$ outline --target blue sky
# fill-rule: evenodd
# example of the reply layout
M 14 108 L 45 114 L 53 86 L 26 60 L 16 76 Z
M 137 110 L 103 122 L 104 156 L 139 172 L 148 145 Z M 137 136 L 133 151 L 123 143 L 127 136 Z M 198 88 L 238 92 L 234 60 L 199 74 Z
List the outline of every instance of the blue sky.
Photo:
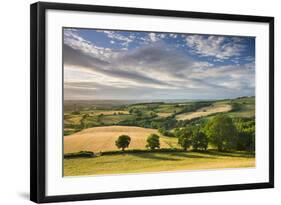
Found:
M 172 33 L 151 32 L 123 31 L 64 28 L 64 87 L 65 99 L 89 100 L 94 99 L 131 99 L 138 100 L 161 99 L 210 99 L 233 98 L 241 96 L 255 95 L 255 37 L 218 36 L 214 35 Z

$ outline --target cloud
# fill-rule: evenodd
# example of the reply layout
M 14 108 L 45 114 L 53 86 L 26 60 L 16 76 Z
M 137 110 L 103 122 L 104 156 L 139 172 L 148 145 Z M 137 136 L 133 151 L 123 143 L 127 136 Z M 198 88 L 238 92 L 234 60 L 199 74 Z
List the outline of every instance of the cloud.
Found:
M 112 59 L 112 61 L 108 62 L 90 55 L 84 54 L 82 50 L 78 50 L 74 49 L 67 45 L 64 45 L 64 62 L 65 66 L 75 66 L 76 69 L 83 68 L 79 71 L 83 73 L 83 69 L 86 69 L 94 73 L 98 73 L 104 75 L 113 77 L 120 80 L 134 81 L 134 82 L 143 86 L 145 84 L 151 86 L 161 87 L 162 86 L 168 86 L 168 83 L 157 80 L 157 78 L 150 77 L 150 76 L 132 69 L 123 69 L 121 64 L 118 63 L 120 58 Z
M 150 39 L 152 42 L 156 42 L 158 39 L 155 33 L 149 33 L 148 35 Z
M 172 38 L 177 38 L 178 35 L 176 34 L 170 34 L 168 35 Z
M 133 41 L 134 37 L 133 35 L 127 36 L 126 36 L 114 31 L 106 31 L 108 30 L 102 31 L 101 30 L 98 32 L 102 32 L 107 35 L 107 37 L 113 40 L 121 42 L 122 45 L 128 47 L 131 42 Z
M 86 40 L 77 34 L 76 30 L 70 29 L 65 29 L 64 32 L 64 44 L 69 46 L 74 49 L 82 51 L 83 53 L 94 57 L 105 58 L 111 57 L 111 56 L 113 53 L 111 49 L 94 45 L 94 44 L 89 41 Z
M 236 37 L 230 38 L 232 37 L 215 36 L 193 35 L 189 35 L 185 38 L 187 46 L 191 48 L 193 52 L 202 56 L 207 56 L 214 57 L 220 60 L 228 59 L 232 57 L 239 56 L 240 56 L 240 53 L 244 50 L 244 46 L 239 42 L 241 42 L 241 38 Z
M 163 39 L 166 38 L 167 34 L 161 33 L 162 34 L 158 34 L 159 38 Z
M 87 67 L 103 66 L 108 64 L 110 63 L 106 61 L 100 56 L 92 55 L 92 53 L 91 52 L 87 53 L 84 52 L 83 48 L 79 49 L 76 49 L 66 44 L 64 44 L 63 47 L 63 51 L 64 63 L 70 65 L 74 65 L 78 66 Z
M 254 58 L 247 57 L 248 63 L 244 64 L 219 65 L 206 61 L 201 61 L 190 57 L 162 41 L 158 40 L 134 49 L 125 49 L 116 50 L 95 45 L 93 42 L 88 41 L 80 36 L 75 31 L 65 34 L 64 48 L 65 95 L 67 98 L 88 99 L 114 99 L 175 98 L 181 99 L 192 98 L 220 98 L 254 94 L 255 81 L 254 76 L 255 71 Z M 202 46 L 217 45 L 221 45 L 224 53 L 217 54 L 214 50 L 209 49 L 209 56 L 211 52 L 215 53 L 218 60 L 222 60 L 229 56 L 229 50 L 224 48 L 228 47 L 228 43 L 234 43 L 217 37 L 202 39 L 208 41 L 207 45 L 203 44 Z M 236 61 L 239 56 L 234 55 Z M 159 38 L 152 34 L 153 38 Z M 192 41 L 197 42 L 199 38 Z
M 166 39 L 168 35 L 164 33 L 149 33 L 148 36 L 149 37 L 145 39 L 146 42 L 153 43 L 158 41 L 162 39 Z

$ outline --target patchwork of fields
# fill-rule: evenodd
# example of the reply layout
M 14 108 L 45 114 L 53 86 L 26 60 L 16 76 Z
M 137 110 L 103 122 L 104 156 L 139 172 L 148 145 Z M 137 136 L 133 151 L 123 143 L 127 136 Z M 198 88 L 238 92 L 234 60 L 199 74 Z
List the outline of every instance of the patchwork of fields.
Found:
M 114 151 L 119 150 L 114 143 L 120 135 L 129 135 L 131 139 L 129 146 L 126 150 L 146 150 L 147 137 L 152 134 L 157 134 L 160 138 L 160 147 L 168 149 L 181 149 L 178 143 L 178 138 L 174 136 L 175 128 L 180 129 L 190 124 L 196 126 L 209 120 L 222 113 L 232 118 L 240 118 L 254 120 L 255 114 L 255 97 L 242 97 L 242 98 L 213 101 L 194 102 L 166 103 L 161 102 L 130 104 L 120 103 L 118 105 L 107 103 L 104 107 L 102 104 L 94 105 L 89 102 L 84 103 L 82 102 L 67 105 L 64 115 L 64 153 L 75 153 L 81 151 L 91 151 L 95 153 Z M 214 152 L 212 145 L 208 144 L 208 152 L 167 152 L 123 153 L 121 152 L 113 154 L 97 156 L 92 158 L 82 158 L 64 159 L 64 176 L 87 175 L 150 172 L 182 170 L 207 169 L 249 167 L 255 167 L 255 159 L 254 152 L 245 153 L 236 151 L 229 153 Z

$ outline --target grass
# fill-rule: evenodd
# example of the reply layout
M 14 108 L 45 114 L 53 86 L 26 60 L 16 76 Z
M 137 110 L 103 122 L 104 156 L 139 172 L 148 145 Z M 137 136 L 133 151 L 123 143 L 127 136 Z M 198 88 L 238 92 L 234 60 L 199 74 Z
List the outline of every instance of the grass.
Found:
M 178 120 L 190 120 L 196 118 L 202 117 L 210 115 L 217 113 L 227 112 L 231 110 L 231 105 L 224 103 L 215 103 L 210 106 L 208 106 L 201 108 L 194 112 L 189 112 L 177 115 L 176 118 Z
M 106 125 L 110 125 L 115 124 L 119 122 L 133 118 L 132 115 L 126 114 L 122 115 L 105 115 L 101 117 L 100 121 Z
M 239 104 L 239 110 L 237 110 L 233 112 L 232 111 L 227 114 L 231 117 L 241 117 L 250 118 L 255 117 L 255 97 L 249 97 L 247 98 L 242 98 L 233 100 L 234 102 Z
M 81 115 L 67 115 L 67 119 L 64 120 L 64 123 L 67 124 L 80 124 L 80 119 L 81 121 L 82 117 Z
M 64 159 L 64 175 L 67 176 L 87 175 L 110 174 L 137 173 L 169 171 L 184 170 L 199 170 L 210 169 L 254 167 L 255 165 L 255 157 L 251 154 L 243 152 L 233 152 L 225 153 L 213 151 L 209 151 L 207 152 L 177 152 L 159 153 L 155 152 L 139 153 L 128 153 L 108 155 L 90 158 L 86 158 Z
M 162 104 L 164 105 L 160 105 L 156 110 L 155 108 L 155 112 L 160 113 L 173 113 L 178 112 L 182 110 L 182 107 L 175 107 L 175 104 Z
M 146 149 L 145 147 L 146 143 L 146 139 L 150 134 L 154 133 L 160 135 L 160 146 L 163 148 L 176 148 L 178 147 L 176 138 L 167 137 L 163 136 L 155 129 L 143 128 L 139 127 L 127 126 L 105 126 L 103 127 L 98 127 L 85 129 L 81 131 L 65 137 L 64 140 L 64 153 L 77 152 L 81 150 L 86 150 L 95 152 L 117 150 L 115 142 L 120 135 L 125 134 L 131 136 L 131 142 L 128 149 Z
M 87 175 L 110 174 L 136 173 L 169 171 L 184 170 L 200 170 L 209 169 L 232 168 L 255 167 L 255 156 L 245 152 L 231 152 L 225 153 L 213 151 L 203 152 L 184 152 L 175 149 L 179 148 L 176 138 L 161 136 L 156 129 L 130 126 L 116 126 L 119 122 L 128 120 L 137 119 L 137 115 L 128 111 L 134 108 L 140 110 L 143 117 L 149 117 L 156 115 L 155 119 L 163 119 L 183 110 L 185 105 L 193 104 L 188 102 L 183 104 L 163 103 L 150 103 L 120 106 L 119 107 L 109 106 L 96 107 L 90 104 L 83 109 L 76 105 L 71 109 L 66 110 L 64 117 L 64 133 L 69 136 L 64 137 L 64 152 L 67 156 L 64 160 L 64 171 L 65 176 Z M 255 117 L 255 97 L 244 97 L 242 98 L 213 101 L 213 105 L 201 108 L 194 112 L 183 113 L 174 117 L 179 120 L 183 120 L 197 118 L 211 119 L 220 112 L 223 112 L 231 117 Z M 164 148 L 164 152 L 158 150 L 155 152 L 147 152 L 145 147 L 146 143 L 146 138 L 153 133 L 160 135 L 160 148 Z M 115 146 L 115 140 L 122 134 L 128 135 L 132 138 L 128 151 L 124 153 L 120 153 Z M 95 152 L 98 156 L 91 157 L 91 152 Z M 72 112 L 79 108 L 79 113 Z M 165 149 L 169 149 L 173 152 L 166 152 Z M 234 107 L 235 104 L 237 109 L 229 110 Z M 78 152 L 82 150 L 88 150 L 85 152 Z M 98 152 L 104 152 L 101 156 Z M 81 128 L 80 124 L 85 126 Z M 83 157 L 86 155 L 90 157 Z
M 214 102 L 213 105 L 201 108 L 194 112 L 189 112 L 177 115 L 176 118 L 178 120 L 189 120 L 195 118 L 204 117 L 207 119 L 211 119 L 215 114 L 223 112 L 227 115 L 231 117 L 251 118 L 255 116 L 255 97 L 243 97 L 245 98 L 240 98 L 232 100 L 223 100 Z M 239 105 L 239 109 L 234 111 L 231 110 L 231 103 L 235 103 Z
M 163 118 L 171 116 L 173 113 L 168 113 L 170 112 L 166 113 L 164 112 L 161 112 L 157 113 L 158 116 Z

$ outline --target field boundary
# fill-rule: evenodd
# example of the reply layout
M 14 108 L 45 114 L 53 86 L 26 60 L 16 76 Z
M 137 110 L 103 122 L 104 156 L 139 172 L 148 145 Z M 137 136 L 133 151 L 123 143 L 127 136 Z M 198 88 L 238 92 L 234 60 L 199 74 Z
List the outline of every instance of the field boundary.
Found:
M 102 156 L 111 155 L 126 154 L 145 153 L 162 153 L 181 152 L 187 153 L 192 152 L 208 154 L 219 154 L 225 156 L 230 156 L 228 155 L 234 156 L 234 154 L 241 154 L 245 157 L 255 157 L 255 152 L 245 151 L 220 151 L 220 152 L 213 149 L 206 150 L 196 150 L 192 149 L 188 151 L 182 150 L 184 149 L 174 148 L 161 148 L 159 149 L 152 150 L 148 149 L 137 149 L 127 150 L 123 151 L 119 150 L 110 151 L 98 152 L 95 153 L 90 151 L 82 151 L 71 153 L 64 154 L 64 158 L 66 159 L 71 158 L 88 158 Z

